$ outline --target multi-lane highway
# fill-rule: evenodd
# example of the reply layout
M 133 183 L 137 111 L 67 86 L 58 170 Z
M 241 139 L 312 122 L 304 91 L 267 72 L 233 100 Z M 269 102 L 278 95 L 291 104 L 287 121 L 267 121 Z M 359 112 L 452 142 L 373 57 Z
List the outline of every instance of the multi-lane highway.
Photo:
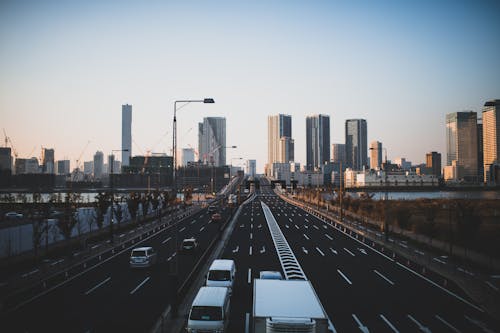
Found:
M 269 208 L 307 277 L 311 282 L 336 332 L 493 332 L 498 330 L 498 322 L 486 314 L 462 293 L 445 289 L 432 281 L 393 259 L 335 228 L 305 211 L 282 200 L 267 187 L 263 187 L 250 202 L 242 207 L 230 238 L 221 257 L 235 259 L 237 268 L 237 277 L 231 301 L 229 332 L 247 332 L 251 325 L 253 279 L 263 270 L 282 270 L 263 209 L 262 202 Z M 9 312 L 2 325 L 9 332 L 70 331 L 77 332 L 125 331 L 148 332 L 169 303 L 169 265 L 173 259 L 179 258 L 179 274 L 181 282 L 192 269 L 201 253 L 194 255 L 178 254 L 174 245 L 174 227 L 157 233 L 137 245 L 151 245 L 158 251 L 160 264 L 152 270 L 130 270 L 128 263 L 130 249 L 125 249 L 107 261 L 14 311 Z M 182 221 L 178 227 L 178 239 L 197 237 L 203 250 L 219 234 L 220 224 L 211 221 L 206 209 Z M 230 215 L 227 209 L 222 211 L 224 220 Z
M 463 294 L 444 289 L 433 281 L 336 229 L 304 211 L 283 201 L 268 189 L 263 189 L 254 201 L 243 209 L 229 243 L 223 254 L 223 258 L 232 258 L 236 261 L 238 272 L 232 303 L 233 303 L 230 322 L 230 332 L 245 332 L 251 321 L 252 305 L 252 278 L 256 278 L 261 270 L 281 270 L 260 202 L 267 204 L 307 277 L 312 283 L 336 331 L 341 332 L 369 331 L 376 332 L 492 332 L 498 330 L 498 323 L 487 315 Z
M 151 245 L 158 253 L 158 263 L 153 269 L 130 269 L 129 264 L 130 249 L 126 248 L 98 266 L 61 285 L 50 292 L 40 296 L 14 311 L 9 311 L 2 320 L 2 332 L 69 332 L 101 332 L 105 331 L 122 332 L 148 332 L 169 303 L 171 292 L 169 288 L 171 262 L 177 258 L 179 259 L 179 279 L 181 283 L 191 271 L 202 252 L 218 234 L 221 222 L 213 222 L 205 209 L 180 222 L 177 228 L 179 244 L 184 238 L 194 237 L 198 239 L 200 250 L 195 254 L 179 254 L 175 245 L 175 228 L 166 229 L 147 237 L 132 247 Z M 221 211 L 223 221 L 229 217 L 229 208 Z

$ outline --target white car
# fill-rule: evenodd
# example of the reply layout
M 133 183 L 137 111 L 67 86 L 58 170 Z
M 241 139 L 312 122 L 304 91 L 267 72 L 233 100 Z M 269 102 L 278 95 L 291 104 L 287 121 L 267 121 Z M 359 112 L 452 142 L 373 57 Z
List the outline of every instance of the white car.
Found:
M 9 212 L 5 214 L 5 218 L 10 219 L 21 219 L 23 218 L 23 214 L 22 214 L 15 212 Z
M 157 263 L 157 254 L 152 247 L 140 247 L 138 248 L 134 248 L 131 253 L 130 258 L 130 268 L 145 268 L 150 267 Z

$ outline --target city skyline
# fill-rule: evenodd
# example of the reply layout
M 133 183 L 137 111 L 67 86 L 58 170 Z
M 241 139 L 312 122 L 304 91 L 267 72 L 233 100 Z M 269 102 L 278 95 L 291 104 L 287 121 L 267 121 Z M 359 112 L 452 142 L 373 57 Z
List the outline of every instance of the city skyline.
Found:
M 306 163 L 305 117 L 310 114 L 328 114 L 331 120 L 331 143 L 342 143 L 345 134 L 343 128 L 346 119 L 363 118 L 369 123 L 368 140 L 384 142 L 389 160 L 402 156 L 416 163 L 424 162 L 427 151 L 438 151 L 445 156 L 446 139 L 443 121 L 446 114 L 470 109 L 480 114 L 485 101 L 497 98 L 500 85 L 499 46 L 491 42 L 499 38 L 498 3 L 485 1 L 471 3 L 439 2 L 360 4 L 327 3 L 319 1 L 306 4 L 288 2 L 240 4 L 228 7 L 218 2 L 207 4 L 196 2 L 196 12 L 189 5 L 156 3 L 146 6 L 130 2 L 119 4 L 111 1 L 64 4 L 49 1 L 41 3 L 27 1 L 28 5 L 4 1 L 0 15 L 0 120 L 21 158 L 40 157 L 40 146 L 55 148 L 55 160 L 71 159 L 71 166 L 88 143 L 81 161 L 90 161 L 97 150 L 107 155 L 121 146 L 120 106 L 130 102 L 134 107 L 132 152 L 136 156 L 149 151 L 171 154 L 173 103 L 175 99 L 214 97 L 217 101 L 214 107 L 190 105 L 178 113 L 178 148 L 197 147 L 196 126 L 198 119 L 214 115 L 225 117 L 230 125 L 227 130 L 227 143 L 238 147 L 227 152 L 227 161 L 234 157 L 257 160 L 257 170 L 261 173 L 267 160 L 266 139 L 266 115 L 281 113 L 292 115 L 296 162 Z

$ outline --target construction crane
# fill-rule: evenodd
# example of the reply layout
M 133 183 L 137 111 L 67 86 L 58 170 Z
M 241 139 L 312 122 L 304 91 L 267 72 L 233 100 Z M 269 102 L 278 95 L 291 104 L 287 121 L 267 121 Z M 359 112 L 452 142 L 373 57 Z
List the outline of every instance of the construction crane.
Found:
M 91 142 L 89 139 L 76 160 L 76 166 L 73 170 L 71 177 L 71 180 L 74 181 L 76 180 L 78 176 L 81 172 L 80 167 L 80 162 L 83 155 L 86 150 Z
M 3 131 L 5 139 L 5 147 L 8 147 L 9 143 L 16 160 L 18 158 L 18 154 L 10 138 L 10 137 L 7 136 L 5 129 L 3 129 Z

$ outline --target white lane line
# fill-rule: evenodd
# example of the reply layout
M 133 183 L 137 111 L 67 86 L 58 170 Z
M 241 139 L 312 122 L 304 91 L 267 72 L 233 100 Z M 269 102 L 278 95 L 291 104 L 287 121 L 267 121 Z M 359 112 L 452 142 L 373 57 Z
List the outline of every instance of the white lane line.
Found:
M 311 240 L 310 239 L 307 235 L 303 234 L 304 238 L 306 238 L 307 240 Z
M 136 288 L 134 288 L 130 293 L 130 295 L 134 294 L 137 290 L 141 288 L 148 280 L 149 282 L 150 277 L 145 278 Z
M 289 225 L 287 224 L 285 224 L 285 226 L 288 230 L 289 229 Z
M 368 328 L 365 326 L 363 324 L 357 317 L 355 314 L 352 314 L 353 319 L 355 320 L 358 325 L 358 327 L 362 332 L 367 333 L 369 332 Z
M 253 238 L 253 234 L 251 231 L 250 236 L 250 240 L 254 239 Z
M 412 321 L 418 326 L 420 331 L 427 333 L 431 333 L 431 330 L 428 328 L 424 326 L 420 323 L 412 316 L 408 314 L 407 317 Z
M 396 262 L 397 265 L 412 273 L 417 276 L 418 276 L 436 287 L 437 287 L 452 296 L 466 304 L 484 314 L 484 310 L 478 307 L 459 296 L 445 288 L 441 286 L 424 276 L 418 273 L 402 264 L 398 262 Z
M 362 254 L 367 255 L 367 254 L 366 250 L 362 248 L 358 248 L 358 252 L 359 250 Z
M 177 253 L 175 251 L 167 260 L 167 262 L 171 260 L 175 257 Z
M 325 229 L 327 229 L 328 228 L 326 224 L 324 224 L 323 227 Z
M 206 228 L 204 226 L 200 228 L 199 232 L 201 232 Z
M 317 246 L 316 249 L 322 256 L 326 256 L 325 255 Z
M 250 246 L 249 249 L 249 254 L 251 257 L 252 253 L 252 246 Z
M 306 217 L 305 220 L 304 218 L 305 222 L 309 222 L 309 221 Z M 307 215 L 306 214 L 306 216 L 307 216 Z
M 347 249 L 345 248 L 343 249 L 351 255 L 351 256 L 355 256 L 356 255 Z
M 265 251 L 265 247 L 264 245 L 260 251 L 261 254 L 265 253 L 266 249 Z
M 100 287 L 111 280 L 111 277 L 110 277 L 106 278 L 106 279 L 95 286 L 87 291 L 86 293 L 85 291 L 85 295 L 88 295 L 94 291 L 98 288 Z
M 251 229 L 253 229 L 253 222 L 251 225 Z
M 250 314 L 247 312 L 245 316 L 245 333 L 249 333 L 250 321 Z
M 319 227 L 315 225 L 312 226 L 317 230 L 319 230 Z
M 338 268 L 337 271 L 345 280 L 345 281 L 351 285 L 352 285 L 352 283 Z
M 304 228 L 306 229 L 310 228 L 306 225 L 304 225 Z
M 183 232 L 186 228 L 187 227 L 184 227 L 180 229 L 179 232 Z
M 381 314 L 379 315 L 384 322 L 393 330 L 393 332 L 399 333 L 399 332 L 394 326 L 384 315 Z
M 326 237 L 330 240 L 332 241 L 333 239 L 330 235 L 326 234 L 325 233 L 325 237 Z
M 295 223 L 294 227 L 295 226 L 298 231 L 299 229 L 298 224 L 297 226 Z
M 240 228 L 243 228 L 244 226 L 244 224 L 242 224 L 241 223 Z
M 303 247 L 302 246 L 302 251 L 306 254 L 308 254 L 308 250 L 307 250 Z
M 466 315 L 463 316 L 471 323 L 475 325 L 480 328 L 481 328 L 482 331 L 489 333 L 494 333 L 494 331 L 490 330 L 487 326 L 486 328 L 486 324 L 482 322 L 481 321 L 470 317 Z
M 445 325 L 452 330 L 457 333 L 461 333 L 461 331 L 456 328 L 441 317 L 439 315 L 435 315 L 435 318 L 442 322 Z
M 378 276 L 382 278 L 386 281 L 392 285 L 394 285 L 394 282 L 389 279 L 382 274 L 376 270 L 373 270 Z
M 247 281 L 249 285 L 251 282 L 251 268 L 249 268 L 248 271 L 248 276 Z
M 239 251 L 239 245 L 231 252 L 236 253 Z
M 294 221 L 290 218 L 289 217 L 289 222 L 293 222 Z
M 336 255 L 338 254 L 336 250 L 330 247 L 330 251 Z
M 486 284 L 496 291 L 500 291 L 498 290 L 500 289 L 488 281 L 486 281 Z
M 194 220 L 189 224 L 194 225 L 192 224 L 196 223 L 196 220 Z

